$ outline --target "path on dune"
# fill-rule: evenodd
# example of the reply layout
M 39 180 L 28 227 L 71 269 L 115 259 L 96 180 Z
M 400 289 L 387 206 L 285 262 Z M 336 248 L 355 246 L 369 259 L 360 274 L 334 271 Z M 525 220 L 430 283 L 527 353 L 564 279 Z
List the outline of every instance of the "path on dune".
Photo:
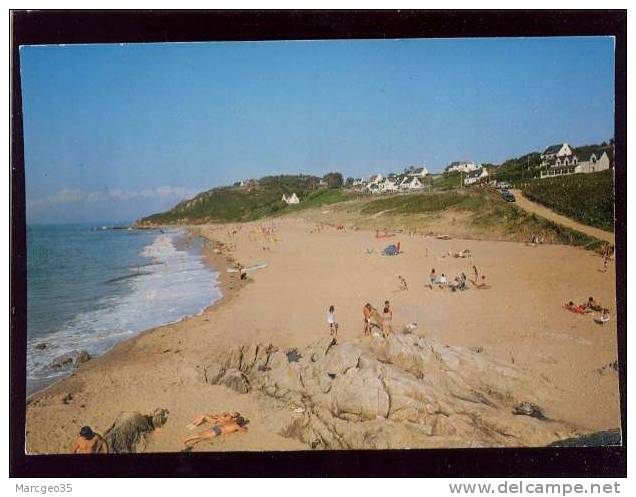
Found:
M 596 238 L 614 244 L 614 234 L 606 231 L 583 224 L 573 220 L 563 215 L 558 214 L 552 210 L 538 203 L 532 201 L 525 197 L 520 190 L 512 190 L 516 200 L 516 204 L 518 207 L 554 222 Z

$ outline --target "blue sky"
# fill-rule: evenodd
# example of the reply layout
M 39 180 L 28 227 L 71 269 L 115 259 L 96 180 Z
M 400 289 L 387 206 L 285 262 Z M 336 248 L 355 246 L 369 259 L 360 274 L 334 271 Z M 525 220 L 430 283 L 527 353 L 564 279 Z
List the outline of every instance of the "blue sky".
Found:
M 613 136 L 614 43 L 612 38 L 530 38 L 526 39 L 386 40 L 58 46 L 22 47 L 20 51 L 24 115 L 27 215 L 29 222 L 130 220 L 161 210 L 200 191 L 248 177 L 288 173 L 324 174 L 335 169 L 347 176 L 366 176 L 374 172 L 398 171 L 409 165 L 423 165 L 435 173 L 457 159 L 496 163 L 564 140 L 574 145 L 600 142 Z

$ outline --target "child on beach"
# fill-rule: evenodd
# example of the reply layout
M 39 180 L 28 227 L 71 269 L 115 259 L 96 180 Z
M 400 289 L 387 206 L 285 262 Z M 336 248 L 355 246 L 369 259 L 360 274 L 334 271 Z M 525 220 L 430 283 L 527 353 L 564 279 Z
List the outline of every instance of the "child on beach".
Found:
M 408 286 L 406 281 L 400 274 L 398 277 L 400 282 L 401 288 L 401 290 L 408 290 Z
M 446 287 L 448 282 L 446 277 L 444 273 L 442 273 L 440 277 L 437 280 L 437 285 L 441 288 L 442 288 Z
M 435 284 L 436 284 L 437 279 L 437 275 L 435 269 L 433 268 L 429 276 L 430 283 L 430 287 L 431 291 L 433 289 Z
M 392 324 L 391 325 L 393 313 L 388 299 L 384 304 L 383 315 L 383 333 L 385 337 L 388 336 L 388 333 L 393 333 Z
M 331 336 L 337 339 L 338 324 L 337 324 L 335 316 L 335 308 L 332 304 L 328 309 L 327 316 L 327 322 L 329 326 L 329 329 Z

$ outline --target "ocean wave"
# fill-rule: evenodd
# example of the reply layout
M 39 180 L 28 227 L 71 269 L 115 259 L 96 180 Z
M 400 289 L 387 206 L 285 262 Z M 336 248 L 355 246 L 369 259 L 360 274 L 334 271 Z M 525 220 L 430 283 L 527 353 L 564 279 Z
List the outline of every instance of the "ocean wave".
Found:
M 222 296 L 217 286 L 218 273 L 204 264 L 199 250 L 178 250 L 179 240 L 184 234 L 176 230 L 160 234 L 150 244 L 143 248 L 140 255 L 152 259 L 144 266 L 145 271 L 111 279 L 110 281 L 127 285 L 126 292 L 113 293 L 99 299 L 91 309 L 76 315 L 59 329 L 45 336 L 33 337 L 29 339 L 27 347 L 27 380 L 35 380 L 39 383 L 44 379 L 54 379 L 64 373 L 50 370 L 48 366 L 55 357 L 73 350 L 86 350 L 92 355 L 101 355 L 120 342 L 150 328 L 179 321 L 185 317 L 199 313 Z M 47 347 L 39 351 L 35 345 L 45 342 Z

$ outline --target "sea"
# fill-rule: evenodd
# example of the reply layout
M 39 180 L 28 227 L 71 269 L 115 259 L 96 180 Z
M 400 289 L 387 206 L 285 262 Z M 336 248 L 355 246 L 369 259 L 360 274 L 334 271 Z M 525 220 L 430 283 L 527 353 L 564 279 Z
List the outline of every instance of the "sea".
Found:
M 204 263 L 202 251 L 204 240 L 179 229 L 153 230 L 139 230 L 116 224 L 27 225 L 27 395 L 34 392 L 71 373 L 72 367 L 53 369 L 50 365 L 53 360 L 68 352 L 85 350 L 93 357 L 105 353 L 116 344 L 152 327 L 175 322 L 198 313 L 223 296 L 218 286 L 218 272 Z

